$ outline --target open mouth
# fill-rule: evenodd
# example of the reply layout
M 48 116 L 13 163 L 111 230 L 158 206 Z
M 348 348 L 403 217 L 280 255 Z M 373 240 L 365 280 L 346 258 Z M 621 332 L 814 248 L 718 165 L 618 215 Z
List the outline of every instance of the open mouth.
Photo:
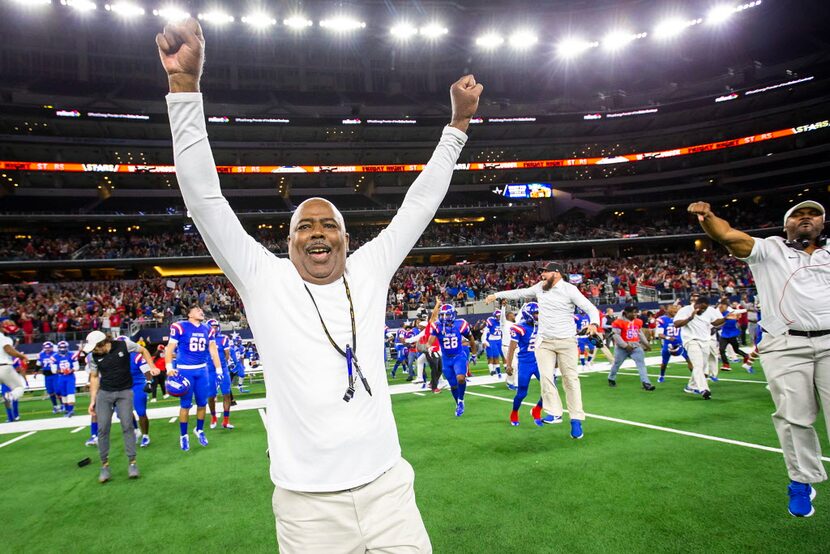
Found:
M 314 244 L 316 245 L 311 245 L 306 248 L 306 252 L 313 260 L 318 262 L 326 260 L 332 249 L 328 246 L 323 244 Z

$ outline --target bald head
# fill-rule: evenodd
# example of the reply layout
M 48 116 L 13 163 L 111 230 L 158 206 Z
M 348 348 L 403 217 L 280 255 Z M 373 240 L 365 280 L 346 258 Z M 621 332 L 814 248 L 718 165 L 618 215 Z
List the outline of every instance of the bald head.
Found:
M 300 204 L 292 214 L 289 226 L 289 233 L 294 233 L 297 223 L 300 219 L 303 208 L 309 204 L 322 203 L 328 206 L 333 214 L 333 216 L 338 222 L 341 228 L 345 233 L 345 225 L 343 216 L 333 203 L 326 199 L 319 197 L 313 197 L 305 200 Z

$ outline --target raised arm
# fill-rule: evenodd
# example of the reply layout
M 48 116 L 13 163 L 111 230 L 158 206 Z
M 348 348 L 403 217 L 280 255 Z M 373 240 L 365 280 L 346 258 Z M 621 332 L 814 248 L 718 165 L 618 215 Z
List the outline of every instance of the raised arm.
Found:
M 710 204 L 703 202 L 696 202 L 689 205 L 688 212 L 697 216 L 700 225 L 709 237 L 726 247 L 733 256 L 740 258 L 746 258 L 751 254 L 755 239 L 743 232 L 735 229 L 725 220 L 718 217 L 712 212 Z
M 387 282 L 408 254 L 434 216 L 448 189 L 454 168 L 467 137 L 465 133 L 471 119 L 475 114 L 483 86 L 477 83 L 472 75 L 467 75 L 455 82 L 450 89 L 453 113 L 450 124 L 444 128 L 439 144 L 423 170 L 410 187 L 399 210 L 390 223 L 379 235 L 352 255 L 356 259 L 370 257 L 373 267 L 383 268 L 382 274 Z
M 512 300 L 521 300 L 527 298 L 536 298 L 538 293 L 542 285 L 542 281 L 531 287 L 498 292 L 488 295 L 485 299 L 485 303 L 489 304 L 493 302 L 497 299 Z
M 167 99 L 172 135 L 177 178 L 186 206 L 212 257 L 244 297 L 246 289 L 261 264 L 272 255 L 246 232 L 221 192 L 219 179 L 208 140 L 201 94 L 199 85 L 204 59 L 204 40 L 200 26 L 195 19 L 190 18 L 183 22 L 167 24 L 156 40 L 162 64 L 168 76 L 170 94 Z

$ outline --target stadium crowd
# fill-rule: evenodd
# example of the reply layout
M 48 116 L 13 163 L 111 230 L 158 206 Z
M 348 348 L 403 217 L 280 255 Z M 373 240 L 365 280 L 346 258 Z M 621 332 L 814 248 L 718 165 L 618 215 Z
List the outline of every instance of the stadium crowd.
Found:
M 417 243 L 417 247 L 470 246 L 523 242 L 550 242 L 593 239 L 604 239 L 698 233 L 700 229 L 683 214 L 657 215 L 636 212 L 629 215 L 602 214 L 592 219 L 582 214 L 572 214 L 552 224 L 547 224 L 515 218 L 471 223 L 431 224 Z M 199 234 L 192 230 L 175 232 L 111 232 L 97 230 L 83 235 L 54 238 L 29 235 L 12 235 L 0 236 L 0 260 L 105 259 L 199 256 L 209 256 L 208 252 Z M 286 229 L 282 225 L 277 228 L 262 228 L 255 231 L 256 238 L 274 253 L 287 253 Z M 731 218 L 739 228 L 760 228 L 774 225 L 764 210 L 738 211 Z M 382 226 L 354 225 L 349 227 L 350 248 L 354 250 L 374 237 Z
M 234 321 L 246 326 L 241 301 L 229 281 L 223 275 L 173 279 L 154 278 L 126 281 L 106 281 L 0 286 L 0 317 L 11 317 L 20 327 L 23 341 L 59 340 L 96 329 L 117 334 L 133 323 L 163 325 L 183 316 L 188 303 L 196 299 L 209 312 L 226 321 Z M 566 264 L 572 280 L 593 303 L 600 304 L 637 301 L 640 287 L 653 287 L 656 292 L 666 295 L 685 296 L 692 292 L 732 295 L 753 284 L 747 266 L 730 257 L 711 252 L 707 253 L 696 252 L 621 258 L 573 260 Z M 528 286 L 538 282 L 541 265 L 533 263 L 477 264 L 436 267 L 401 267 L 393 278 L 388 296 L 387 315 L 390 319 L 405 317 L 408 311 L 433 306 L 437 295 L 461 305 L 479 300 L 494 290 L 506 290 Z

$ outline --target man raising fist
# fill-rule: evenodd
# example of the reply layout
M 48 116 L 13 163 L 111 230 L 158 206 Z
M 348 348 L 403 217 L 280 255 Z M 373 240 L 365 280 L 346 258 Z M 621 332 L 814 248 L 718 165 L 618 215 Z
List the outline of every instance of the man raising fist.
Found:
M 402 458 L 387 385 L 382 342 L 386 294 L 392 276 L 433 217 L 447 189 L 483 88 L 470 74 L 451 85 L 452 116 L 431 159 L 410 188 L 400 208 L 386 229 L 347 259 L 349 239 L 341 213 L 327 200 L 313 197 L 299 204 L 289 224 L 289 260 L 278 258 L 247 234 L 223 196 L 208 141 L 199 84 L 204 58 L 204 37 L 195 19 L 176 24 L 168 24 L 156 40 L 172 93 L 167 96 L 177 177 L 185 203 L 210 252 L 240 294 L 265 367 L 268 440 L 271 460 L 270 475 L 275 487 L 273 502 L 279 547 L 286 552 L 431 552 L 431 545 L 414 499 L 412 467 Z
M 825 247 L 826 239 L 823 235 L 826 209 L 819 203 L 809 199 L 795 204 L 784 214 L 783 227 L 787 238 L 776 236 L 758 239 L 732 228 L 730 224 L 713 213 L 710 204 L 697 201 L 688 207 L 689 213 L 695 215 L 708 236 L 727 247 L 732 254 L 748 263 L 755 279 L 762 312 L 760 323 L 765 334 L 758 346 L 762 363 L 776 409 L 772 417 L 780 441 L 791 482 L 788 487 L 789 511 L 795 517 L 809 517 L 815 512 L 811 502 L 816 493 L 811 484 L 825 481 L 827 477 L 814 424 L 821 400 L 826 421 L 830 424 L 830 301 L 826 288 L 830 282 L 830 254 Z

